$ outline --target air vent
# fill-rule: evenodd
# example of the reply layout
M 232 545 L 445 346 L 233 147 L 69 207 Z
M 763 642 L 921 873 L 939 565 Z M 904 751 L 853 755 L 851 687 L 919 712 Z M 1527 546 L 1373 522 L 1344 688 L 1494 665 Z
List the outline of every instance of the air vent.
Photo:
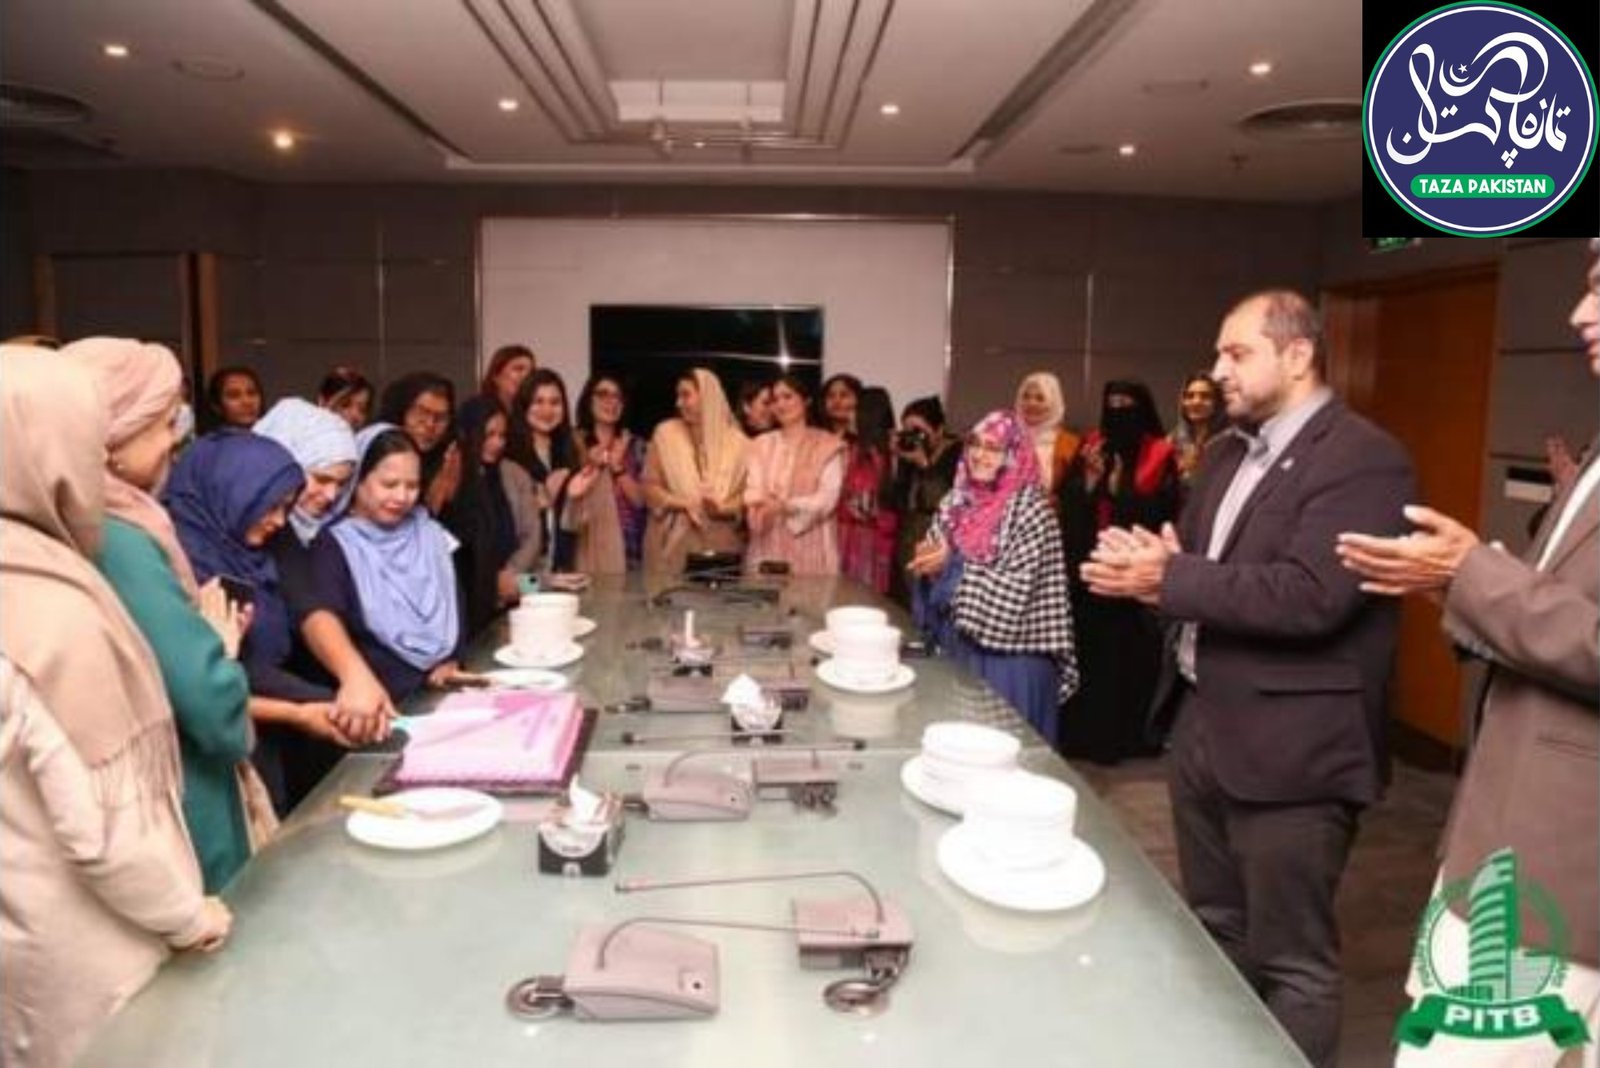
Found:
M 0 128 L 33 128 L 78 124 L 88 122 L 93 117 L 93 110 L 82 101 L 62 94 L 9 83 L 0 83 Z
M 1361 105 L 1355 101 L 1306 101 L 1274 106 L 1251 113 L 1239 121 L 1238 126 L 1246 132 L 1256 136 L 1281 140 L 1308 141 L 1338 140 L 1359 137 L 1361 122 Z

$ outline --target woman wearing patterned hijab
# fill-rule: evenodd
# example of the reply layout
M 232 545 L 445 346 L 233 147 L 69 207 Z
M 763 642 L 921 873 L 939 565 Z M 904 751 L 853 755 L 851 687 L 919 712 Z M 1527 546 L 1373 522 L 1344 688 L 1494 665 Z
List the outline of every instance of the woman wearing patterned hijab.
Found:
M 4 947 L 4 979 L 0 986 L 0 1061 L 17 1066 L 71 1064 L 105 1019 L 145 984 L 173 948 L 215 949 L 228 934 L 231 916 L 219 900 L 202 897 L 201 876 L 183 822 L 178 742 L 158 663 L 118 596 L 91 562 L 103 539 L 105 432 L 109 416 L 93 376 L 56 354 L 7 345 L 0 349 L 0 655 L 0 942 Z
M 241 634 L 236 615 L 214 579 L 199 587 L 169 515 L 155 497 L 168 475 L 175 438 L 174 417 L 180 400 L 181 374 L 176 358 L 163 346 L 116 338 L 90 338 L 65 346 L 57 356 L 87 369 L 98 379 L 108 412 L 105 478 L 107 521 L 97 563 L 155 654 L 177 723 L 183 769 L 184 812 L 209 892 L 222 888 L 250 856 L 250 838 L 237 767 L 249 757 L 248 683 L 236 657 Z M 285 508 L 278 508 L 275 523 L 283 524 Z
M 1058 735 L 1058 707 L 1077 687 L 1072 620 L 1059 529 L 1041 488 L 1033 443 L 1013 410 L 1000 410 L 981 419 L 970 432 L 954 482 L 908 569 L 922 580 L 914 584 L 913 598 L 916 620 L 939 649 L 989 682 L 1053 745 Z

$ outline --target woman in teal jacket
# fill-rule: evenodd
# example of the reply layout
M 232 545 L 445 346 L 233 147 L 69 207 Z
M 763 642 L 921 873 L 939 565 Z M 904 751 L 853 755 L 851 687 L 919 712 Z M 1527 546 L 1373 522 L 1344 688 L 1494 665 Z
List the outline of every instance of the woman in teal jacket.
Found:
M 248 686 L 244 672 L 235 659 L 241 624 L 216 582 L 198 589 L 167 514 L 152 495 L 168 474 L 174 442 L 174 418 L 180 401 L 181 373 L 175 357 L 164 347 L 125 339 L 93 338 L 67 345 L 60 353 L 94 371 L 109 412 L 106 482 L 107 522 L 97 563 L 156 656 L 178 729 L 184 779 L 183 811 L 209 894 L 223 888 L 250 856 L 249 834 L 239 788 L 237 765 L 248 758 L 251 742 L 247 712 Z

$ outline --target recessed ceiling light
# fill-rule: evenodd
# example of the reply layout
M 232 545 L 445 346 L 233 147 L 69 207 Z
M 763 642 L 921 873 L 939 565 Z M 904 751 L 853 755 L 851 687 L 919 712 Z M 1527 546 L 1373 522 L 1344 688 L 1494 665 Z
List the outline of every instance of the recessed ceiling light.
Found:
M 120 59 L 130 57 L 131 51 L 127 45 L 118 43 L 108 43 L 103 46 L 103 54 L 108 57 Z
M 698 149 L 702 149 L 706 147 L 706 141 L 702 140 L 696 140 L 692 142 L 694 148 Z
M 286 130 L 279 130 L 272 133 L 271 140 L 274 147 L 280 151 L 287 152 L 294 149 L 297 142 L 293 133 Z
M 1125 158 L 1134 156 L 1137 152 L 1137 146 L 1132 143 L 1124 143 L 1118 147 L 1118 154 Z
M 898 116 L 900 113 L 900 108 L 898 104 L 891 102 L 880 105 L 880 112 L 883 116 L 890 117 Z
M 1265 77 L 1271 73 L 1273 69 L 1273 63 L 1264 60 L 1251 63 L 1248 70 L 1251 75 L 1257 77 Z
M 501 98 L 498 102 L 499 109 L 504 112 L 513 112 L 519 109 L 520 104 L 518 100 L 508 97 L 506 98 Z

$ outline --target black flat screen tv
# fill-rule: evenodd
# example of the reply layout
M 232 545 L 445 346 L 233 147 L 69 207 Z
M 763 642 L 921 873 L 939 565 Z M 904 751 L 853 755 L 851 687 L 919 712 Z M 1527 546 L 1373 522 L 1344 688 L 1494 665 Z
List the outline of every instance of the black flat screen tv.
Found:
M 620 378 L 629 398 L 627 422 L 637 433 L 648 435 L 659 420 L 675 414 L 675 386 L 680 374 L 700 366 L 716 373 L 737 416 L 737 397 L 747 381 L 769 381 L 783 373 L 793 373 L 807 383 L 815 396 L 822 377 L 823 345 L 823 308 L 815 306 L 770 306 L 594 305 L 590 306 L 590 372 Z

